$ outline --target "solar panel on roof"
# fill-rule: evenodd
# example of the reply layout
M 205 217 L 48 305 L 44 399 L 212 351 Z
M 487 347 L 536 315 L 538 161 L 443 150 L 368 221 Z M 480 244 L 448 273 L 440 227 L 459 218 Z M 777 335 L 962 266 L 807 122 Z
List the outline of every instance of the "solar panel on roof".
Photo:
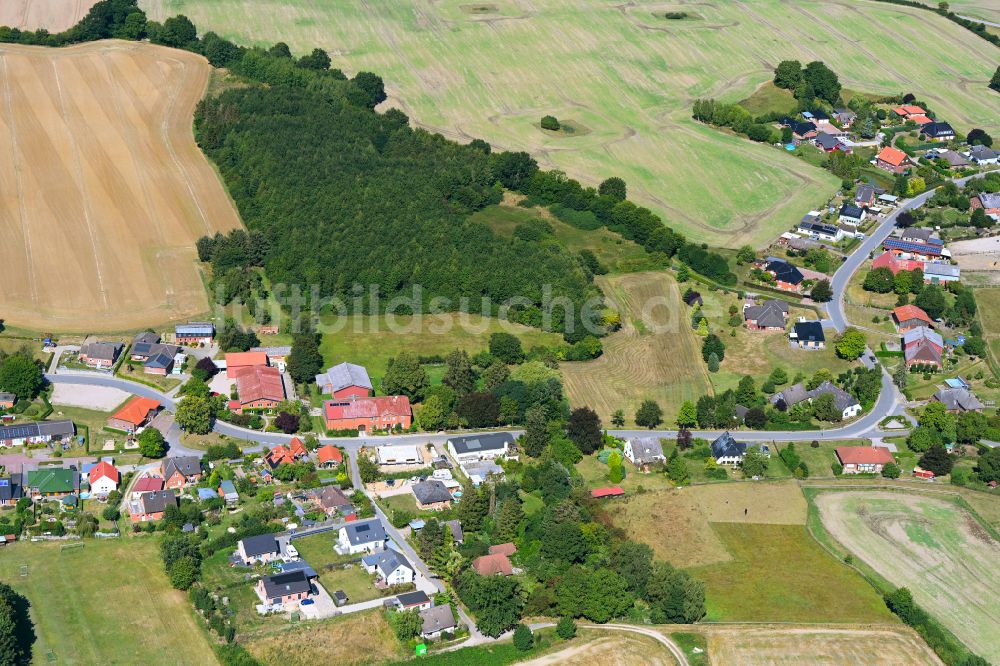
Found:
M 482 443 L 478 440 L 471 440 L 466 443 L 466 448 L 470 450 L 478 449 L 482 448 Z
M 359 533 L 366 532 L 370 530 L 370 524 L 363 524 L 358 526 L 357 525 L 356 532 Z
M 10 481 L 7 479 L 0 479 L 0 487 L 5 487 L 10 485 Z

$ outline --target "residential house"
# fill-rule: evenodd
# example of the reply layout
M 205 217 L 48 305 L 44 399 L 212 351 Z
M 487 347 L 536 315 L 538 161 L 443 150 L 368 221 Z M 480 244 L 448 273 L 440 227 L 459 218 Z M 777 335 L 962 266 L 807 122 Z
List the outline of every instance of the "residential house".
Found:
M 818 127 L 813 122 L 807 121 L 802 122 L 797 122 L 791 125 L 794 138 L 800 140 L 807 140 L 812 139 L 818 135 Z
M 928 327 L 924 326 L 920 326 L 911 329 L 903 334 L 902 338 L 904 351 L 924 340 L 928 341 L 936 347 L 939 351 L 943 351 L 944 347 L 944 341 L 942 336 Z
M 370 432 L 376 430 L 407 429 L 412 424 L 412 412 L 408 396 L 394 396 L 362 397 L 333 400 L 324 403 L 324 416 L 327 430 L 357 430 L 361 432 Z
M 365 367 L 345 362 L 328 368 L 324 373 L 315 376 L 316 382 L 322 394 L 330 394 L 334 399 L 357 398 L 368 398 L 373 391 L 373 386 Z
M 296 461 L 290 449 L 283 445 L 277 445 L 268 451 L 264 458 L 265 462 L 272 470 L 283 464 L 292 464 Z
M 906 153 L 900 150 L 890 146 L 884 146 L 876 157 L 874 162 L 877 167 L 890 172 L 897 174 L 903 173 L 908 168 L 910 160 Z
M 248 352 L 233 352 L 225 354 L 225 365 L 227 372 L 227 377 L 231 379 L 236 379 L 239 374 L 245 369 L 260 366 L 269 367 L 266 353 L 262 352 Z
M 376 448 L 376 456 L 377 460 L 380 465 L 422 465 L 424 461 L 423 457 L 417 445 L 393 445 L 389 446 L 380 446 Z
M 853 152 L 852 148 L 844 143 L 840 138 L 841 134 L 829 133 L 820 131 L 813 141 L 816 146 L 825 152 L 830 153 L 838 150 L 846 154 L 850 154 Z M 827 127 L 833 127 L 831 124 Z
M 289 443 L 289 450 L 292 456 L 296 460 L 301 460 L 308 457 L 308 451 L 303 441 L 295 435 Z
M 143 493 L 160 491 L 164 489 L 164 482 L 163 478 L 156 476 L 148 476 L 144 475 L 136 479 L 132 485 L 129 498 L 132 500 L 138 500 Z
M 776 299 L 767 299 L 759 304 L 751 300 L 744 304 L 743 313 L 744 319 L 748 329 L 753 330 L 776 331 L 785 331 L 789 307 L 787 302 Z
M 885 465 L 895 461 L 889 449 L 885 447 L 875 446 L 843 446 L 835 448 L 835 452 L 844 474 L 875 473 L 880 473 Z
M 213 324 L 208 322 L 190 322 L 186 324 L 179 324 L 175 326 L 175 340 L 178 345 L 196 347 L 194 346 L 211 345 L 214 338 L 215 329 Z
M 838 221 L 851 226 L 858 226 L 865 218 L 867 213 L 865 209 L 854 204 L 845 202 L 840 209 L 839 214 Z
M 984 407 L 983 403 L 967 388 L 942 388 L 935 393 L 931 399 L 945 405 L 946 409 L 949 413 L 958 413 L 970 411 L 977 412 L 981 412 Z
M 353 511 L 353 506 L 351 501 L 343 492 L 340 488 L 333 486 L 326 486 L 308 491 L 308 495 L 313 502 L 329 516 L 335 515 L 339 513 L 346 514 Z
M 948 282 L 956 282 L 960 280 L 961 276 L 961 270 L 959 266 L 955 265 L 936 262 L 927 262 L 923 267 L 924 282 L 928 284 L 940 284 Z
M 800 270 L 793 265 L 783 260 L 777 259 L 772 259 L 766 263 L 764 270 L 769 273 L 774 277 L 776 287 L 781 290 L 797 292 L 800 291 L 802 282 L 804 277 Z
M 0 477 L 0 507 L 8 506 L 15 506 L 23 496 L 22 477 L 21 473 L 14 473 L 7 477 Z
M 164 487 L 170 489 L 182 488 L 187 485 L 198 483 L 202 477 L 201 460 L 193 456 L 166 457 L 161 464 L 161 475 L 164 480 Z
M 790 343 L 798 348 L 814 350 L 825 348 L 825 335 L 820 321 L 799 321 L 794 324 L 789 334 Z
M 259 579 L 255 588 L 258 595 L 264 603 L 270 606 L 279 606 L 302 601 L 308 598 L 312 592 L 312 582 L 305 569 L 301 569 L 283 573 L 265 576 Z
M 112 429 L 122 431 L 130 434 L 147 425 L 160 409 L 160 401 L 140 396 L 134 396 L 129 400 L 116 412 L 107 419 L 107 426 Z
M 492 553 L 475 558 L 472 562 L 472 567 L 479 575 L 484 576 L 500 575 L 509 576 L 513 574 L 513 566 L 508 556 L 502 553 Z
M 803 219 L 796 230 L 801 233 L 809 236 L 814 239 L 830 242 L 835 242 L 841 240 L 844 236 L 844 232 L 838 226 L 815 221 Z M 789 247 L 794 247 L 790 242 Z
M 113 367 L 124 348 L 124 344 L 117 342 L 106 342 L 88 341 L 81 346 L 78 357 L 81 362 L 89 366 L 100 369 L 109 369 Z
M 120 473 L 113 465 L 106 461 L 100 461 L 93 467 L 89 471 L 88 477 L 91 495 L 98 497 L 107 497 L 111 492 L 116 490 L 120 481 Z
M 413 567 L 402 554 L 391 548 L 367 555 L 362 558 L 362 563 L 369 574 L 375 574 L 380 582 L 387 586 L 403 585 L 414 582 L 415 573 Z
M 284 372 L 286 368 L 287 360 L 291 353 L 291 345 L 273 346 L 253 347 L 248 351 L 252 352 L 262 352 L 267 356 L 269 364 L 278 368 L 279 372 Z
M 658 437 L 635 437 L 626 439 L 624 446 L 623 453 L 624 457 L 640 469 L 647 469 L 652 464 L 665 462 L 666 458 L 663 452 L 662 445 Z
M 990 147 L 979 145 L 971 147 L 966 155 L 970 161 L 979 166 L 994 165 L 1000 163 L 1000 153 Z
M 317 458 L 320 467 L 329 469 L 339 467 L 343 462 L 343 455 L 338 447 L 331 445 L 325 445 L 317 449 Z
M 264 365 L 252 365 L 235 368 L 227 368 L 230 377 L 235 377 L 238 395 L 238 400 L 230 402 L 230 409 L 237 413 L 243 413 L 248 410 L 259 411 L 273 410 L 285 399 L 284 387 L 281 374 L 277 368 Z
M 510 457 L 514 446 L 514 437 L 510 433 L 502 432 L 503 433 L 481 434 L 449 438 L 446 443 L 447 448 L 452 457 L 460 464 L 477 461 L 494 460 L 499 457 Z
M 893 109 L 893 112 L 902 119 L 910 119 L 919 116 L 926 116 L 927 111 L 921 107 L 914 105 L 902 105 Z
M 904 333 L 914 328 L 923 327 L 933 327 L 933 322 L 927 313 L 916 305 L 908 304 L 894 308 L 892 316 L 900 333 Z
M 220 482 L 218 493 L 224 500 L 226 505 L 231 507 L 236 505 L 239 500 L 239 495 L 233 481 L 225 479 Z
M 742 462 L 748 446 L 746 443 L 735 441 L 731 434 L 727 431 L 714 440 L 711 445 L 712 454 L 715 460 L 716 464 L 736 466 Z
M 421 610 L 420 615 L 422 621 L 421 636 L 426 639 L 436 639 L 446 632 L 454 632 L 457 626 L 451 604 L 445 604 Z
M 426 593 L 418 590 L 418 591 L 404 593 L 397 595 L 396 600 L 397 606 L 401 611 L 418 610 L 424 610 L 432 607 L 433 603 Z
M 825 381 L 813 390 L 809 391 L 810 401 L 811 401 L 824 394 L 829 394 L 833 396 L 835 408 L 839 411 L 844 419 L 855 417 L 861 412 L 861 406 L 858 400 L 851 394 L 829 381 Z
M 148 374 L 165 375 L 173 371 L 174 358 L 180 351 L 180 347 L 176 345 L 160 344 L 160 335 L 150 332 L 139 333 L 134 339 L 129 354 L 132 361 L 142 362 L 144 366 L 144 373 Z
M 949 168 L 963 168 L 971 166 L 971 162 L 964 156 L 953 150 L 945 150 L 938 153 L 937 159 L 943 160 L 947 163 Z
M 863 208 L 867 208 L 875 205 L 876 199 L 876 193 L 875 188 L 872 184 L 865 183 L 857 185 L 854 201 L 856 205 Z
M 591 490 L 591 497 L 595 499 L 603 499 L 624 496 L 625 492 L 620 486 L 612 486 L 610 487 L 604 487 Z
M 942 242 L 935 234 L 934 230 L 926 227 L 910 227 L 899 230 L 897 236 L 900 240 L 911 243 L 932 244 L 942 244 Z
M 236 555 L 246 567 L 259 563 L 264 564 L 276 561 L 281 558 L 280 544 L 273 533 L 255 536 L 247 537 L 238 542 Z
M 479 461 L 473 460 L 467 462 L 461 463 L 461 468 L 469 478 L 474 487 L 478 487 L 489 478 L 492 477 L 496 480 L 501 480 L 504 476 L 503 468 L 494 461 L 488 459 Z
M 916 269 L 924 270 L 924 262 L 915 260 L 902 259 L 898 258 L 891 252 L 885 251 L 872 261 L 872 268 L 888 268 L 894 275 L 900 271 L 912 271 Z
M 945 122 L 931 122 L 921 126 L 920 133 L 928 139 L 936 141 L 950 141 L 955 139 L 955 131 L 949 123 Z
M 934 262 L 941 261 L 946 257 L 950 257 L 950 252 L 944 248 L 942 243 L 938 240 L 934 239 L 927 243 L 906 241 L 899 238 L 887 238 L 883 243 L 884 248 L 900 258 L 917 260 L 927 262 Z
M 16 395 L 12 393 L 6 392 L 0 392 L 0 409 L 12 409 L 16 403 L 17 399 Z
M 451 531 L 454 543 L 459 544 L 464 543 L 464 534 L 460 520 L 455 519 L 453 520 L 445 521 L 444 523 Z
M 810 393 L 802 383 L 796 383 L 783 390 L 772 395 L 769 400 L 774 407 L 780 411 L 785 411 L 800 403 L 810 400 Z
M 61 420 L 19 423 L 12 425 L 0 426 L 0 446 L 11 447 L 37 443 L 44 443 L 71 437 L 75 434 L 75 427 L 72 420 L 65 419 Z
M 367 521 L 349 523 L 339 529 L 337 548 L 344 553 L 357 554 L 382 550 L 386 545 L 388 537 L 379 519 L 375 518 Z
M 970 198 L 970 205 L 971 209 L 983 209 L 986 215 L 991 216 L 1000 215 L 1000 193 L 989 193 L 983 192 L 976 196 Z
M 908 345 L 904 349 L 904 359 L 905 363 L 908 368 L 915 365 L 926 366 L 932 365 L 939 368 L 943 367 L 942 356 L 942 348 L 937 345 L 928 338 L 922 338 Z M 915 329 L 918 330 L 928 330 L 926 329 Z
M 125 502 L 132 522 L 148 522 L 162 519 L 167 506 L 177 506 L 177 497 L 173 489 L 164 490 L 144 493 L 136 500 Z
M 856 113 L 849 109 L 843 108 L 835 108 L 832 117 L 842 128 L 846 129 L 850 128 L 857 117 Z
M 452 501 L 452 496 L 442 481 L 435 479 L 428 479 L 412 485 L 411 490 L 415 498 L 419 509 L 424 510 L 441 510 L 450 508 Z

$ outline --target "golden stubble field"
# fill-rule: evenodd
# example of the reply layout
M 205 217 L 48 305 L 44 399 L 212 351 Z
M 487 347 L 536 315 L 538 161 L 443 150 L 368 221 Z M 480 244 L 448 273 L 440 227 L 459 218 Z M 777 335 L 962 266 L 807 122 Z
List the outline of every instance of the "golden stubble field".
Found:
M 0 26 L 7 26 L 27 30 L 44 28 L 52 32 L 59 32 L 76 24 L 98 0 L 0 0 Z
M 0 45 L 0 283 L 4 284 L 3 311 L 6 321 L 30 328 L 70 332 L 131 329 L 182 319 L 207 311 L 207 297 L 196 267 L 195 239 L 240 226 L 240 220 L 217 175 L 194 142 L 191 116 L 207 85 L 210 67 L 202 57 L 187 52 L 131 42 L 109 41 L 61 49 Z

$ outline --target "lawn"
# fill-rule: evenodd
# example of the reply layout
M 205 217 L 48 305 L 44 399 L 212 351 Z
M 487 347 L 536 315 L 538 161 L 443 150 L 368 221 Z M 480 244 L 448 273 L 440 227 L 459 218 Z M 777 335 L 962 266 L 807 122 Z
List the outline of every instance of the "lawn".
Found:
M 974 292 L 978 308 L 978 316 L 983 328 L 983 333 L 995 361 L 1000 361 L 1000 288 L 977 288 Z
M 245 642 L 246 649 L 262 663 L 267 665 L 300 666 L 333 663 L 346 665 L 381 663 L 401 658 L 405 654 L 380 610 L 345 615 L 328 620 L 289 625 L 282 630 L 259 635 Z
M 707 620 L 719 621 L 794 622 L 890 622 L 894 619 L 877 592 L 858 574 L 845 564 L 836 560 L 811 537 L 804 525 L 781 525 L 712 523 L 711 527 L 731 557 L 731 561 L 688 569 L 694 577 L 706 583 Z
M 334 549 L 338 534 L 337 530 L 294 539 L 292 543 L 299 553 L 301 558 L 307 562 L 318 572 L 326 565 L 345 563 L 357 558 L 356 556 L 338 554 Z
M 814 498 L 823 527 L 836 541 L 892 585 L 908 587 L 918 603 L 975 652 L 993 663 L 1000 659 L 1000 585 L 995 574 L 1000 564 L 1000 544 L 968 513 L 951 501 L 923 495 L 876 491 L 821 492 Z
M 439 314 L 384 316 L 349 316 L 339 319 L 336 327 L 331 316 L 322 317 L 325 330 L 320 348 L 326 367 L 346 361 L 365 366 L 377 391 L 389 359 L 405 351 L 421 356 L 444 356 L 456 349 L 466 350 L 471 354 L 486 350 L 490 335 L 495 332 L 510 332 L 520 338 L 525 350 L 535 346 L 553 346 L 562 342 L 561 335 L 475 314 L 447 313 Z
M 163 663 L 167 654 L 171 664 L 217 664 L 205 631 L 198 626 L 186 594 L 170 588 L 158 554 L 159 538 L 86 541 L 82 548 L 62 552 L 61 544 L 21 543 L 7 547 L 0 558 L 0 579 L 29 598 L 38 639 L 34 648 L 35 663 L 86 664 L 114 664 Z M 20 576 L 21 565 L 28 565 L 28 576 Z
M 606 424 L 615 410 L 623 409 L 627 423 L 631 422 L 640 403 L 645 399 L 655 400 L 664 411 L 664 421 L 671 424 L 683 400 L 694 400 L 711 391 L 707 370 L 700 354 L 701 341 L 688 324 L 678 286 L 670 274 L 645 272 L 604 276 L 597 279 L 608 300 L 622 315 L 622 328 L 603 340 L 604 355 L 592 361 L 560 364 L 566 392 L 572 406 L 590 406 Z
M 319 581 L 330 595 L 341 589 L 347 596 L 350 603 L 355 603 L 367 601 L 392 594 L 391 590 L 380 590 L 375 587 L 372 577 L 364 569 L 359 562 L 346 568 L 341 567 L 317 572 L 320 574 Z
M 49 415 L 48 420 L 65 419 L 71 419 L 78 426 L 78 436 L 87 436 L 86 432 L 79 429 L 80 424 L 84 426 L 89 430 L 89 453 L 97 454 L 102 452 L 102 448 L 106 440 L 114 440 L 117 449 L 124 446 L 126 437 L 123 433 L 106 431 L 107 419 L 111 412 L 105 412 L 76 407 L 60 405 L 53 405 L 53 412 Z M 81 447 L 78 455 L 86 455 L 87 451 Z M 72 450 L 65 455 L 75 455 Z
M 118 367 L 116 375 L 125 379 L 152 386 L 163 392 L 168 392 L 181 384 L 182 380 L 174 375 L 159 376 L 159 375 L 145 373 L 141 362 L 132 362 L 127 359 Z
M 811 441 L 795 442 L 795 452 L 806 465 L 809 471 L 809 478 L 818 477 L 834 477 L 831 466 L 836 460 L 835 448 L 842 446 L 870 446 L 871 442 L 867 440 L 817 440 L 820 445 L 816 448 L 811 448 Z M 789 445 L 785 443 L 777 443 L 772 445 L 777 449 L 776 453 Z
M 245 44 L 269 44 L 283 39 L 298 55 L 322 46 L 345 73 L 369 70 L 383 76 L 392 106 L 401 108 L 419 125 L 461 141 L 480 136 L 498 148 L 529 151 L 546 167 L 561 169 L 591 186 L 612 175 L 626 179 L 631 197 L 692 238 L 734 248 L 748 242 L 758 247 L 797 223 L 803 212 L 835 192 L 840 180 L 777 150 L 697 124 L 689 116 L 694 99 L 719 96 L 730 102 L 744 99 L 773 77 L 772 69 L 781 59 L 824 60 L 852 89 L 887 95 L 910 89 L 963 132 L 980 125 L 995 135 L 1000 126 L 1000 100 L 984 88 L 995 67 L 995 47 L 945 19 L 918 9 L 866 2 L 862 10 L 850 0 L 760 0 L 749 8 L 737 2 L 695 5 L 699 20 L 667 21 L 654 15 L 661 5 L 641 3 L 619 7 L 598 0 L 483 3 L 488 12 L 472 12 L 463 0 L 432 3 L 292 0 L 277 5 L 256 0 L 140 0 L 154 21 L 182 12 L 191 18 L 202 33 L 211 30 Z M 589 134 L 544 133 L 537 125 L 545 113 L 588 127 Z M 913 59 L 912 44 L 950 44 L 934 59 Z

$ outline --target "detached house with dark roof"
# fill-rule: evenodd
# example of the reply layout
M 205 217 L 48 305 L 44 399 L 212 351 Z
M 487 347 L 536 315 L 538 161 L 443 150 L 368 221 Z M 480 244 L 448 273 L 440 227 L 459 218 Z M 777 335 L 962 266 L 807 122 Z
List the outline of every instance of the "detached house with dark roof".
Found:
M 735 466 L 742 463 L 748 446 L 745 442 L 737 442 L 728 431 L 727 431 L 714 440 L 711 444 L 712 455 L 717 465 L 726 465 Z
M 159 520 L 163 518 L 167 506 L 177 506 L 177 497 L 174 490 L 162 490 L 144 493 L 136 500 L 126 501 L 126 507 L 133 522 L 145 522 Z
M 825 335 L 820 321 L 800 321 L 795 323 L 789 334 L 790 345 L 803 349 L 816 350 L 825 348 Z
M 195 483 L 201 480 L 202 475 L 201 462 L 199 458 L 192 456 L 166 457 L 161 464 L 161 473 L 166 488 L 181 488 L 188 484 Z
M 150 332 L 142 332 L 134 338 L 129 354 L 132 361 L 143 362 L 144 374 L 166 375 L 173 371 L 174 359 L 180 351 L 180 347 L 176 345 L 160 344 L 160 335 Z
M 839 212 L 838 222 L 855 227 L 859 225 L 866 217 L 866 213 L 865 209 L 857 205 L 849 203 L 844 203 Z
M 935 393 L 931 399 L 945 405 L 946 410 L 950 413 L 975 412 L 981 412 L 985 406 L 968 388 L 942 388 Z
M 237 555 L 244 565 L 250 566 L 256 563 L 266 563 L 278 560 L 281 556 L 279 543 L 272 533 L 244 538 L 238 542 Z
M 443 510 L 451 507 L 452 500 L 452 496 L 443 482 L 437 479 L 428 479 L 412 485 L 411 489 L 419 509 L 424 510 Z
M 865 208 L 873 206 L 876 201 L 876 191 L 873 185 L 866 183 L 862 183 L 857 186 L 854 201 L 856 205 Z
M 950 141 L 955 139 L 955 131 L 949 123 L 945 122 L 931 122 L 921 126 L 920 133 L 931 140 L 940 141 Z
M 265 576 L 258 580 L 255 590 L 264 604 L 271 606 L 279 606 L 302 601 L 308 598 L 312 592 L 312 580 L 305 569 L 300 569 L 273 575 Z
M 499 457 L 507 457 L 514 447 L 514 437 L 510 433 L 502 432 L 503 433 L 482 434 L 454 437 L 449 438 L 446 443 L 447 450 L 460 465 L 465 463 L 486 460 L 494 460 Z
M 844 419 L 851 418 L 858 415 L 861 411 L 861 406 L 858 400 L 851 394 L 830 382 L 826 381 L 808 393 L 811 401 L 822 395 L 829 394 L 833 396 L 835 408 L 839 411 Z
M 775 280 L 776 287 L 781 290 L 796 292 L 800 291 L 802 282 L 804 277 L 800 270 L 793 265 L 783 260 L 777 259 L 771 259 L 765 266 L 764 270 L 773 276 Z
M 26 444 L 48 442 L 69 437 L 75 434 L 75 427 L 72 420 L 64 419 L 55 421 L 26 422 L 9 425 L 0 426 L 0 447 L 7 447 L 20 446 Z
M 80 348 L 78 356 L 79 360 L 89 366 L 100 369 L 109 369 L 113 367 L 119 356 L 124 348 L 123 344 L 119 342 L 101 342 L 94 341 L 90 342 L 85 342 Z
M 390 586 L 408 584 L 414 581 L 415 573 L 413 567 L 405 557 L 394 549 L 389 548 L 382 551 L 364 556 L 361 561 L 367 572 L 376 575 L 378 579 L 383 585 Z
M 340 528 L 336 546 L 336 550 L 344 554 L 357 554 L 374 552 L 384 549 L 388 540 L 388 537 L 380 520 L 378 518 L 360 522 L 352 522 Z
M 760 303 L 748 301 L 744 306 L 743 312 L 744 320 L 748 329 L 758 331 L 785 331 L 789 307 L 785 301 L 774 299 L 767 299 Z

